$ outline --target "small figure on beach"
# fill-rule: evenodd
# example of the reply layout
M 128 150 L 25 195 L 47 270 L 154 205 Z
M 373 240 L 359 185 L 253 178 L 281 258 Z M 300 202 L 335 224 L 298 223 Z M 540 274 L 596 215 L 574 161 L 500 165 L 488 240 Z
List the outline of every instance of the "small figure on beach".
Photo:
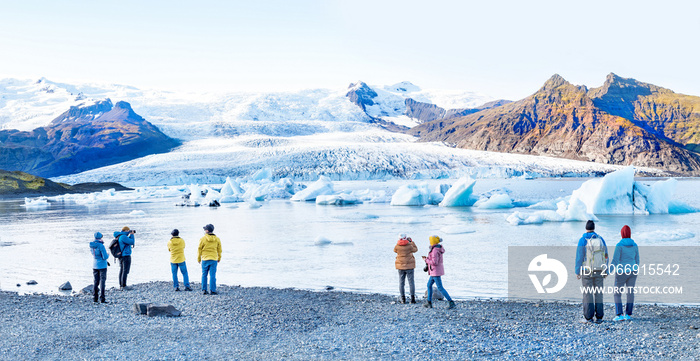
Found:
M 180 291 L 177 273 L 178 269 L 182 272 L 184 287 L 185 285 L 184 291 L 191 291 L 187 269 L 185 261 L 185 256 L 184 252 L 185 246 L 185 242 L 179 235 L 179 229 L 174 229 L 171 233 L 172 238 L 168 241 L 167 246 L 171 254 L 171 258 L 170 258 L 173 281 L 173 286 L 176 291 Z
M 613 321 L 631 320 L 634 303 L 634 288 L 636 283 L 638 268 L 640 263 L 638 246 L 631 237 L 631 231 L 630 226 L 626 225 L 621 228 L 621 239 L 616 246 L 611 264 L 611 270 L 615 270 L 615 279 L 614 298 L 616 309 L 616 316 Z M 626 298 L 626 306 L 623 311 L 621 292 L 622 288 L 625 288 Z
M 205 234 L 200 240 L 198 251 L 198 263 L 201 263 L 202 269 L 202 289 L 204 295 L 209 294 L 216 295 L 216 272 L 218 263 L 221 259 L 222 248 L 220 239 L 213 232 L 215 227 L 211 224 L 208 224 L 203 227 Z M 207 291 L 207 278 L 209 275 L 209 291 Z
M 122 250 L 122 254 L 119 262 L 120 266 L 119 277 L 120 290 L 127 290 L 127 277 L 130 271 L 132 248 L 135 244 L 135 236 L 136 230 L 132 230 L 127 226 L 123 227 L 121 232 L 119 231 L 114 232 L 114 237 L 118 238 L 119 246 Z
M 427 285 L 428 289 L 428 293 L 427 300 L 423 307 L 432 308 L 432 301 L 433 290 L 432 287 L 434 283 L 439 290 L 449 302 L 448 310 L 456 307 L 455 303 L 444 288 L 442 284 L 441 277 L 444 273 L 443 259 L 444 249 L 440 243 L 443 241 L 441 237 L 434 235 L 429 237 L 430 244 L 430 248 L 428 256 L 422 256 L 423 259 L 428 267 L 428 273 L 430 277 Z
M 415 304 L 415 286 L 414 279 L 415 259 L 413 254 L 419 250 L 413 240 L 405 234 L 400 234 L 399 239 L 393 250 L 396 254 L 395 266 L 398 271 L 399 277 L 400 303 L 406 304 L 405 289 L 405 280 L 408 276 L 408 280 L 411 298 L 410 303 Z
M 105 287 L 108 262 L 109 255 L 106 250 L 103 240 L 103 235 L 99 232 L 94 233 L 94 240 L 90 242 L 90 250 L 93 256 L 93 276 L 94 280 L 93 289 L 93 301 L 98 303 L 98 287 L 99 289 L 99 299 L 101 303 L 106 303 L 105 294 Z
M 602 290 L 609 260 L 607 247 L 604 239 L 595 232 L 595 224 L 592 220 L 588 220 L 585 227 L 586 231 L 579 240 L 577 248 L 575 270 L 578 279 L 582 280 L 582 287 L 583 316 L 582 323 L 587 323 L 592 322 L 601 323 L 604 316 L 604 307 Z

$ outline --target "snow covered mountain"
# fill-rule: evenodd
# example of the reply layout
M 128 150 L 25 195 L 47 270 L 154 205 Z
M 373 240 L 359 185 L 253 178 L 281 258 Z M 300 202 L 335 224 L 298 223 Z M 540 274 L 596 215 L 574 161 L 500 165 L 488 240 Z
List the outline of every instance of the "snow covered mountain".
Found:
M 347 97 L 373 119 L 378 119 L 410 128 L 426 121 L 441 119 L 445 114 L 439 115 L 453 109 L 455 113 L 468 109 L 473 109 L 495 100 L 491 97 L 474 92 L 434 90 L 425 90 L 407 81 L 388 86 L 371 86 L 361 81 L 349 85 Z M 428 113 L 434 116 L 428 118 L 417 116 L 419 112 L 415 111 L 416 106 L 426 105 L 435 110 Z
M 335 179 L 436 178 L 469 175 L 479 178 L 488 177 L 585 175 L 606 173 L 618 168 L 613 166 L 532 156 L 500 154 L 456 149 L 441 143 L 418 143 L 416 137 L 387 130 L 380 122 L 394 121 L 409 126 L 419 122 L 407 116 L 409 103 L 416 114 L 427 112 L 430 104 L 435 114 L 447 114 L 438 109 L 463 109 L 477 107 L 492 98 L 470 92 L 428 91 L 406 82 L 384 87 L 359 85 L 371 95 L 372 104 L 359 105 L 348 94 L 356 88 L 334 90 L 318 89 L 293 92 L 212 94 L 189 94 L 144 90 L 118 85 L 70 85 L 51 82 L 45 79 L 30 81 L 8 79 L 0 81 L 0 128 L 29 129 L 44 125 L 71 106 L 79 106 L 93 99 L 110 98 L 114 101 L 128 101 L 136 112 L 168 136 L 183 141 L 182 145 L 167 153 L 151 155 L 130 161 L 57 178 L 60 182 L 114 181 L 129 185 L 177 184 L 190 183 L 222 183 L 226 177 L 248 176 L 262 169 L 269 169 L 275 177 L 289 177 L 311 180 L 323 174 Z M 646 169 L 648 174 L 663 174 L 652 169 Z
M 42 78 L 36 81 L 28 80 L 8 79 L 0 80 L 0 129 L 14 129 L 28 131 L 47 125 L 55 118 L 72 106 L 79 106 L 89 100 L 102 100 L 106 98 L 129 102 L 138 114 L 157 126 L 168 136 L 184 140 L 195 139 L 213 136 L 234 136 L 242 134 L 261 134 L 288 136 L 342 130 L 377 119 L 381 119 L 410 127 L 421 122 L 406 115 L 407 110 L 406 99 L 447 109 L 462 108 L 475 108 L 494 99 L 478 93 L 465 91 L 424 90 L 406 81 L 388 86 L 370 86 L 361 81 L 345 89 L 317 89 L 289 92 L 210 94 L 180 93 L 152 90 L 143 90 L 124 85 L 62 84 Z M 359 83 L 375 95 L 371 106 L 358 107 L 349 96 L 356 88 Z M 200 130 L 195 133 L 191 132 L 194 127 Z

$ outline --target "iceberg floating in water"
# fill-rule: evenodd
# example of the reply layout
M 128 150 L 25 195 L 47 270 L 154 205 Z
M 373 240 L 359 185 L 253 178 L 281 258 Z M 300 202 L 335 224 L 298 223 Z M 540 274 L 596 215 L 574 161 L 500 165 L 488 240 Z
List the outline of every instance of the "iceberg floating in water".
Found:
M 586 181 L 568 197 L 558 202 L 556 211 L 546 209 L 551 207 L 551 201 L 538 203 L 530 208 L 546 208 L 532 213 L 515 212 L 507 218 L 508 222 L 515 225 L 541 223 L 545 221 L 575 221 L 596 220 L 595 215 L 628 214 L 657 214 L 693 212 L 697 210 L 682 203 L 671 199 L 677 186 L 677 180 L 672 178 L 664 181 L 658 181 L 650 186 L 634 180 L 635 168 L 631 166 L 608 174 L 603 177 Z
M 492 194 L 489 198 L 485 198 L 476 202 L 474 206 L 485 209 L 494 209 L 513 208 L 514 206 L 513 202 L 509 195 L 502 193 Z
M 341 194 L 327 195 L 320 195 L 316 197 L 316 205 L 349 205 L 361 203 L 363 202 L 352 194 L 342 193 Z
M 418 184 L 409 184 L 403 185 L 397 189 L 391 199 L 391 206 L 422 206 L 430 204 L 432 205 L 436 205 L 443 201 L 444 197 L 441 193 L 432 191 L 427 183 L 422 183 Z
M 470 177 L 462 177 L 447 190 L 443 199 L 439 204 L 440 206 L 447 207 L 456 207 L 469 206 L 473 205 L 476 200 L 472 198 L 473 188 L 476 182 L 476 181 Z
M 295 194 L 291 198 L 292 201 L 314 201 L 320 195 L 329 195 L 334 193 L 332 181 L 327 177 L 321 175 L 318 180 L 307 187 L 307 188 L 300 191 Z
M 26 208 L 24 209 L 31 210 L 42 210 L 46 209 L 50 207 L 50 203 L 48 201 L 45 197 L 40 197 L 36 199 L 26 198 L 25 199 L 25 203 L 21 205 Z

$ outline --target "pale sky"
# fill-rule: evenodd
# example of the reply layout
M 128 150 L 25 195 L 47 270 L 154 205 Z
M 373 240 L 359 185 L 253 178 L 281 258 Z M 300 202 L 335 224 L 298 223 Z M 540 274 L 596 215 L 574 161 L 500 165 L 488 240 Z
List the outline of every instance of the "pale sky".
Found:
M 0 78 L 47 78 L 54 81 L 112 83 L 167 90 L 218 91 L 272 91 L 318 88 L 343 89 L 356 80 L 378 85 L 387 85 L 406 80 L 424 88 L 478 91 L 496 98 L 521 99 L 536 91 L 555 72 L 573 83 L 599 87 L 610 72 L 700 97 L 700 1 L 535 1 L 390 1 L 368 0 L 336 1 L 64 1 L 0 1 Z

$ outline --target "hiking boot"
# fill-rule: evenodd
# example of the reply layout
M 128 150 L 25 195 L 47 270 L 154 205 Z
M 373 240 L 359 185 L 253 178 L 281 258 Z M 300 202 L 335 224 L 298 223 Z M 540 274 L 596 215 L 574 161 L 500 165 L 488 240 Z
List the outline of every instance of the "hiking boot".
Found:
M 433 308 L 432 303 L 433 302 L 428 301 L 422 305 L 424 306 L 422 307 L 429 308 Z
M 402 296 L 400 299 L 400 303 L 405 304 L 406 304 L 406 300 L 405 296 Z
M 203 293 L 203 295 L 207 295 L 210 293 L 206 290 L 204 290 Z
M 410 303 L 412 304 L 416 304 L 415 295 L 411 295 L 411 298 Z
M 94 297 L 93 300 L 93 302 L 97 303 L 98 302 L 98 298 L 96 297 Z
M 579 323 L 585 324 L 589 324 L 593 323 L 593 319 L 580 318 Z
M 107 303 L 105 298 L 103 296 L 100 300 L 101 303 Z
M 618 322 L 618 321 L 622 321 L 626 320 L 626 317 L 622 315 L 619 315 L 614 318 L 613 317 L 613 321 Z
M 456 306 L 455 302 L 453 301 L 449 301 L 449 304 L 448 309 L 454 309 Z
M 187 287 L 183 290 L 188 291 L 192 291 L 192 288 L 188 287 Z
M 176 287 L 174 291 L 179 292 L 180 291 L 179 287 Z
M 211 291 L 210 294 L 213 295 L 218 295 L 218 293 L 214 291 Z
M 603 319 L 601 318 L 596 318 L 595 321 L 596 324 L 599 324 L 603 322 Z

